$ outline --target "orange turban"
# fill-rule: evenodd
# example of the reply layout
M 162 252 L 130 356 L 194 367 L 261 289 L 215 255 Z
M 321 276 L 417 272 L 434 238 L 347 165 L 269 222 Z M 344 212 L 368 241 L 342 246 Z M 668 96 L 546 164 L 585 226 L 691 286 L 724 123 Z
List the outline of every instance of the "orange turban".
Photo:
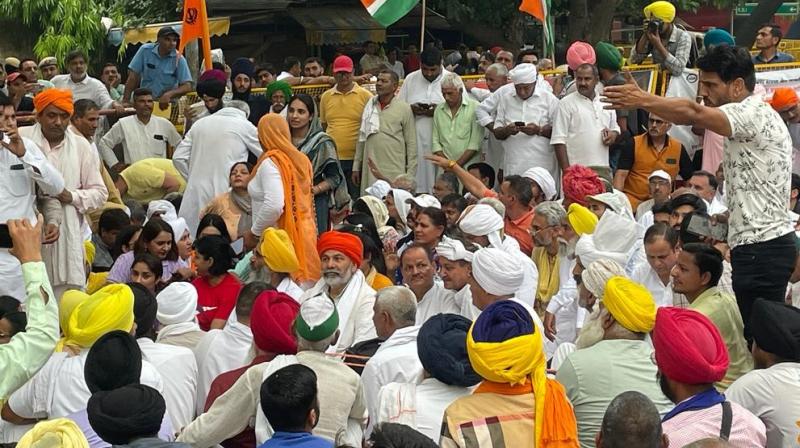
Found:
M 360 238 L 352 234 L 336 231 L 329 231 L 322 234 L 319 239 L 317 245 L 318 252 L 321 256 L 325 251 L 332 250 L 338 251 L 346 255 L 357 266 L 361 265 L 363 258 L 363 246 Z
M 775 90 L 769 103 L 776 111 L 780 112 L 790 107 L 797 105 L 800 101 L 796 92 L 793 88 L 787 87 L 780 87 Z
M 61 89 L 51 88 L 38 93 L 33 99 L 35 110 L 39 113 L 43 112 L 48 106 L 52 105 L 72 115 L 74 111 L 72 91 L 65 89 Z

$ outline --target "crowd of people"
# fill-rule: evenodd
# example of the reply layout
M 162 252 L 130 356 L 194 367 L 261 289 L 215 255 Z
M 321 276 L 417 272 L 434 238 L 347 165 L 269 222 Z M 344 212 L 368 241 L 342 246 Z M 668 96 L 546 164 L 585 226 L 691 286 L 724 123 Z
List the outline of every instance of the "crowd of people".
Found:
M 632 50 L 631 63 L 650 58 L 675 76 L 691 65 L 699 69 L 698 99 L 652 96 L 625 73 L 623 56 L 612 43 L 573 42 L 566 53 L 566 76 L 539 73 L 555 64 L 531 50 L 460 48 L 446 55 L 435 44 L 403 53 L 367 42 L 360 60 L 339 53 L 328 67 L 320 58 L 287 58 L 281 70 L 243 58 L 204 71 L 195 82 L 176 46 L 180 35 L 168 25 L 159 31 L 157 43 L 143 44 L 129 64 L 125 83 L 116 64 L 105 64 L 100 80 L 88 75 L 88 55 L 76 49 L 63 61 L 6 58 L 0 100 L 1 139 L 0 226 L 0 445 L 26 447 L 404 447 L 408 448 L 725 447 L 788 447 L 800 444 L 800 337 L 799 180 L 793 148 L 800 148 L 800 103 L 794 89 L 782 88 L 767 96 L 756 83 L 754 63 L 786 62 L 788 55 L 777 51 L 781 28 L 771 23 L 761 28 L 754 57 L 722 29 L 709 32 L 699 53 L 688 33 L 675 24 L 675 6 L 659 0 L 645 8 L 645 31 Z M 186 106 L 182 132 L 160 114 L 194 90 L 199 102 Z M 671 131 L 689 125 L 704 145 L 688 149 Z M 328 84 L 323 95 L 309 96 L 296 86 Z

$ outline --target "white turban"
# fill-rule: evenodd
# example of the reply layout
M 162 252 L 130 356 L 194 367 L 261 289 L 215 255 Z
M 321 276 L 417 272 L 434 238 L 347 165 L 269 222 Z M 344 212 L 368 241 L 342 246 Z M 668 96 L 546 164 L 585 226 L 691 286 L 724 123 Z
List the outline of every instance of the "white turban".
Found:
M 414 197 L 407 199 L 407 202 L 410 201 L 414 203 L 421 208 L 432 207 L 441 209 L 441 204 L 437 198 L 431 195 L 424 193 Z
M 188 226 L 184 218 L 178 218 L 173 221 L 166 221 L 170 225 L 173 230 L 175 242 L 180 241 L 185 233 L 189 232 Z
M 391 189 L 391 185 L 387 182 L 383 180 L 378 180 L 370 186 L 365 189 L 365 192 L 370 195 L 382 200 Z
M 441 241 L 436 247 L 436 251 L 437 255 L 451 261 L 457 261 L 462 260 L 471 263 L 473 260 L 474 254 L 467 250 L 461 241 L 444 236 Z
M 612 277 L 616 276 L 627 277 L 624 268 L 618 263 L 610 259 L 600 259 L 589 264 L 581 274 L 582 281 L 587 290 L 597 298 L 602 298 L 604 294 L 606 282 Z
M 407 216 L 411 206 L 407 203 L 407 199 L 414 197 L 408 191 L 400 189 L 391 189 L 387 194 L 392 194 L 394 201 L 395 207 L 402 222 L 407 227 Z
M 588 196 L 586 197 L 602 203 L 616 213 L 624 216 L 634 221 L 632 207 L 629 200 L 625 194 L 617 189 L 612 192 L 607 192 Z
M 553 200 L 557 192 L 555 182 L 549 171 L 541 167 L 534 167 L 529 169 L 522 174 L 522 177 L 529 179 L 536 183 L 545 196 L 545 200 L 548 201 Z
M 582 265 L 587 266 L 593 262 L 602 259 L 610 259 L 623 266 L 627 264 L 640 232 L 640 227 L 636 222 L 615 213 L 604 213 L 597 225 L 593 234 L 587 234 L 580 237 L 575 248 L 575 255 L 579 257 Z
M 515 294 L 520 288 L 524 280 L 524 270 L 522 264 L 512 257 L 504 250 L 492 248 L 483 248 L 474 253 L 472 264 L 472 274 L 477 282 L 487 293 L 497 296 L 505 296 Z
M 146 215 L 148 221 L 154 214 L 159 213 L 164 221 L 170 222 L 178 219 L 177 213 L 173 204 L 168 201 L 164 200 L 157 200 L 151 201 L 148 205 L 148 209 Z
M 469 207 L 463 212 L 457 224 L 463 233 L 475 236 L 487 236 L 492 247 L 501 248 L 503 243 L 499 232 L 504 228 L 503 218 L 490 206 L 486 204 L 479 204 Z
M 157 321 L 164 325 L 169 325 L 194 321 L 196 313 L 198 296 L 197 290 L 191 283 L 183 282 L 175 282 L 170 284 L 156 296 L 158 308 L 157 313 Z
M 535 64 L 523 63 L 518 65 L 509 72 L 509 77 L 513 84 L 530 84 L 536 82 L 538 73 Z

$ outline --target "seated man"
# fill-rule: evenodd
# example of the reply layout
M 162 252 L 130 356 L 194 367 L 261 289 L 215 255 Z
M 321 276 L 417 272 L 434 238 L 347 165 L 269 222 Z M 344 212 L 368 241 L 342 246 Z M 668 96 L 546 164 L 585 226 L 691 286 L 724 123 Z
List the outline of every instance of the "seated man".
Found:
M 402 252 L 400 257 L 401 267 L 404 281 L 414 294 L 417 300 L 416 325 L 421 325 L 431 317 L 438 314 L 447 313 L 457 313 L 461 310 L 455 301 L 453 292 L 445 288 L 442 283 L 434 280 L 434 276 L 436 269 L 432 252 L 420 245 L 413 243 Z
M 662 431 L 660 417 L 657 409 L 653 403 L 648 397 L 637 391 L 628 391 L 620 394 L 610 403 L 603 417 L 601 428 L 596 437 L 595 444 L 596 448 L 627 447 L 656 448 L 668 448 L 669 442 Z

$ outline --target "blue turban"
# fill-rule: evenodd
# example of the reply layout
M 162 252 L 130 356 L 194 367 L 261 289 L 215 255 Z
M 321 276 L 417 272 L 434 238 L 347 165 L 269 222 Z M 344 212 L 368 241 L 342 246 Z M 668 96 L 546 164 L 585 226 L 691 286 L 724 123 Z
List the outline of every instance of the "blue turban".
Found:
M 735 39 L 730 33 L 723 29 L 716 28 L 709 31 L 705 33 L 703 41 L 706 50 L 710 49 L 712 46 L 723 45 L 727 45 L 731 47 L 735 47 Z
M 472 329 L 472 337 L 475 342 L 489 342 L 496 343 L 505 341 L 519 336 L 528 335 L 534 333 L 534 324 L 529 312 L 520 304 L 512 300 L 501 300 L 492 304 L 481 312 Z
M 471 324 L 470 320 L 462 316 L 454 314 L 439 314 L 432 317 L 422 325 L 418 333 L 417 342 L 418 356 L 425 370 L 438 380 L 446 384 L 463 387 L 469 387 L 481 382 L 481 377 L 475 373 L 468 358 L 466 345 L 467 333 Z

